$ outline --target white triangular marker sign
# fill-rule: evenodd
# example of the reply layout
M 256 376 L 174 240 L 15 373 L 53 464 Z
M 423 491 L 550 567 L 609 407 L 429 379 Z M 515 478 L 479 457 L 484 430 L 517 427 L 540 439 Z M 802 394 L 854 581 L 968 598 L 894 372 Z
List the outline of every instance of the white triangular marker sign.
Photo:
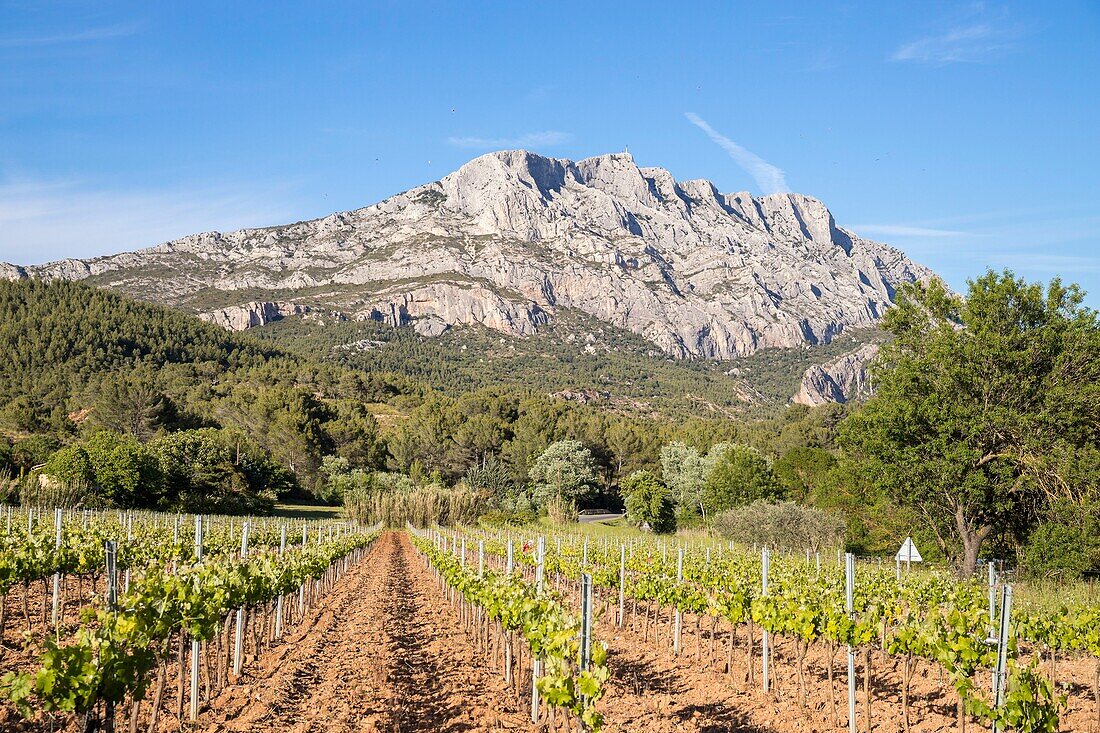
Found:
M 922 562 L 922 558 L 911 537 L 907 537 L 895 557 L 896 560 L 906 562 Z

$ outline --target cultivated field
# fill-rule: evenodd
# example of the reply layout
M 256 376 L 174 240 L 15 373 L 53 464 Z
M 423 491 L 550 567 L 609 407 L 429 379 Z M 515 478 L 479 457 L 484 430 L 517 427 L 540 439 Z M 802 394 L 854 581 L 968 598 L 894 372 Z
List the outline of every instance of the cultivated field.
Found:
M 206 518 L 150 514 L 63 513 L 59 543 L 55 515 L 4 511 L 0 531 L 4 690 L 0 730 L 421 731 L 567 730 L 644 731 L 843 731 L 849 729 L 848 651 L 852 647 L 856 687 L 854 727 L 859 731 L 930 731 L 970 729 L 1100 731 L 1100 610 L 1086 602 L 1053 610 L 1018 601 L 1012 610 L 1003 657 L 1005 691 L 998 706 L 991 686 L 998 659 L 999 607 L 990 622 L 988 585 L 926 570 L 896 575 L 894 566 L 854 562 L 851 612 L 846 604 L 846 563 L 834 553 L 767 553 L 767 592 L 762 552 L 704 540 L 685 542 L 528 529 L 502 531 L 362 528 L 335 520 Z M 999 582 L 993 592 L 998 605 L 1005 594 Z

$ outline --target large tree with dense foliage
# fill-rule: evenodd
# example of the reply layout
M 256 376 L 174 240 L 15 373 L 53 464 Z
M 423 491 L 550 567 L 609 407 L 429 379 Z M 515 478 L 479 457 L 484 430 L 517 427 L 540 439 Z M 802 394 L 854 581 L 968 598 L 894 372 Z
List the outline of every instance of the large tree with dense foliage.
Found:
M 100 431 L 92 436 L 83 444 L 93 468 L 95 492 L 112 505 L 126 508 L 143 507 L 148 508 L 157 506 L 160 501 L 162 492 L 162 472 L 154 452 L 131 435 L 124 435 L 109 431 Z
M 841 444 L 878 486 L 900 505 L 915 509 L 935 532 L 946 555 L 959 557 L 960 573 L 972 574 L 983 543 L 995 533 L 1022 536 L 1053 498 L 1074 498 L 1097 489 L 1100 473 L 1100 330 L 1096 312 L 1082 306 L 1083 293 L 1075 286 L 1029 284 L 1008 273 L 988 273 L 970 282 L 966 298 L 949 293 L 938 281 L 902 287 L 883 325 L 895 338 L 883 348 L 874 376 L 876 394 L 841 426 Z
M 675 532 L 676 523 L 674 504 L 670 490 L 656 475 L 647 470 L 640 470 L 633 473 L 623 480 L 621 487 L 624 496 L 627 518 L 631 523 L 639 526 L 646 522 L 655 533 Z
M 708 471 L 703 490 L 703 502 L 706 516 L 759 500 L 773 500 L 782 496 L 782 489 L 767 458 L 753 447 L 740 444 L 720 444 L 713 447 L 707 457 Z

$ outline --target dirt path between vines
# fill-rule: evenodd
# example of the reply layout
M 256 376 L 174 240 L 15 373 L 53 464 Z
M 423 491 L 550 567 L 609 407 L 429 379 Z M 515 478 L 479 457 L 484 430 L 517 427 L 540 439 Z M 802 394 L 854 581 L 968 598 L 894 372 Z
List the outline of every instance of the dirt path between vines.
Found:
M 386 532 L 365 560 L 343 579 L 329 597 L 282 645 L 249 664 L 240 683 L 225 689 L 200 720 L 199 730 L 239 733 L 269 731 L 300 733 L 347 731 L 384 733 L 423 731 L 471 732 L 527 729 L 526 719 L 498 676 L 492 674 L 465 637 L 452 610 L 444 603 L 432 578 L 404 533 Z

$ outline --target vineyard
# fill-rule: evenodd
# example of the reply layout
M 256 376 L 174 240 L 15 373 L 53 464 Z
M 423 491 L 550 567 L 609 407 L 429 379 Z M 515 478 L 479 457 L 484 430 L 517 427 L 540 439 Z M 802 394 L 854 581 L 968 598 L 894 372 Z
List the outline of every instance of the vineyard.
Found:
M 1012 586 L 996 573 L 963 583 L 939 569 L 910 570 L 840 555 L 747 548 L 714 541 L 675 542 L 647 538 L 595 539 L 574 533 L 431 528 L 384 531 L 344 522 L 107 512 L 33 512 L 4 508 L 0 514 L 0 730 L 257 730 L 840 731 L 1100 731 L 1100 607 L 1090 602 L 1053 609 L 1013 599 Z

